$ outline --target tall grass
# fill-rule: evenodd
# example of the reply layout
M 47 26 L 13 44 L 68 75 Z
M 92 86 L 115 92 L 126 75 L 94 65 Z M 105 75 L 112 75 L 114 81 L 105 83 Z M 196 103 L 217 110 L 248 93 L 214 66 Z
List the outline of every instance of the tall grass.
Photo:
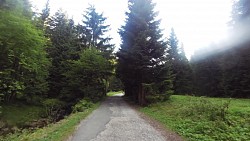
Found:
M 244 99 L 234 99 L 212 98 L 199 97 L 185 96 L 177 96 L 173 95 L 169 101 L 150 105 L 147 107 L 141 108 L 141 111 L 164 124 L 166 127 L 171 129 L 179 134 L 188 140 L 193 141 L 213 141 L 217 140 L 222 141 L 245 141 L 250 140 L 250 100 Z

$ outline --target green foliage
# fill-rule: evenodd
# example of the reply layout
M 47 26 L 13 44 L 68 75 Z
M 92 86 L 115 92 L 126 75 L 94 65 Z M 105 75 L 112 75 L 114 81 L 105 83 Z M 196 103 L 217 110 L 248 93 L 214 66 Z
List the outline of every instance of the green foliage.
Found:
M 18 132 L 13 134 L 11 134 L 5 137 L 1 137 L 0 135 L 0 141 L 45 141 L 59 141 L 66 140 L 68 139 L 70 135 L 72 135 L 76 128 L 79 123 L 85 118 L 94 110 L 99 106 L 99 104 L 95 104 L 90 108 L 88 109 L 83 112 L 78 112 L 70 115 L 64 119 L 59 122 L 55 123 L 43 128 L 37 129 L 33 131 L 23 130 L 22 132 Z
M 2 0 L 0 3 L 0 7 L 2 11 L 2 9 L 5 10 L 9 10 L 14 11 L 26 17 L 27 18 L 31 18 L 32 16 L 31 4 L 30 3 L 28 0 Z
M 170 36 L 168 40 L 168 51 L 167 49 L 169 62 L 171 64 L 171 68 L 173 77 L 173 89 L 175 94 L 191 94 L 192 92 L 193 87 L 192 84 L 192 71 L 187 58 L 186 58 L 183 46 L 183 43 L 180 47 L 179 42 L 173 28 L 171 30 Z
M 123 93 L 123 91 L 111 91 L 107 93 L 107 96 L 114 96 L 114 95 Z
M 143 84 L 143 88 L 146 96 L 146 101 L 147 99 L 148 103 L 152 103 L 161 102 L 168 100 L 169 98 L 173 93 L 172 89 L 171 91 L 172 85 L 171 87 L 172 83 L 170 80 L 166 80 L 159 83 L 145 84 Z
M 18 9 L 11 10 L 0 10 L 0 20 L 2 21 L 0 25 L 0 47 L 2 51 L 0 53 L 0 79 L 1 77 L 0 86 L 1 86 L 0 91 L 1 94 L 4 94 L 4 98 L 5 102 L 9 102 L 17 97 L 25 98 L 31 94 L 37 94 L 41 95 L 45 93 L 47 89 L 47 83 L 45 80 L 48 74 L 47 68 L 50 64 L 48 59 L 46 57 L 46 53 L 44 47 L 45 42 L 45 38 L 42 36 L 42 32 L 36 29 L 31 20 L 23 15 Z M 34 88 L 38 91 L 29 91 Z
M 204 118 L 205 118 L 211 121 L 220 120 L 227 122 L 225 121 L 227 121 L 226 117 L 228 113 L 228 109 L 230 105 L 230 100 L 226 102 L 218 103 L 218 102 L 216 103 L 211 100 L 208 99 L 204 97 L 200 97 L 200 98 L 195 100 L 191 100 L 189 101 L 193 104 L 191 105 L 186 107 L 186 108 L 184 111 L 186 110 L 186 112 L 184 112 L 184 115 L 188 116 L 192 116 L 192 118 L 198 117 L 197 118 L 198 120 Z
M 109 84 L 108 91 L 120 91 L 124 89 L 124 87 L 120 79 L 114 76 L 111 76 L 109 80 Z
M 61 10 L 58 10 L 52 17 L 48 19 L 48 23 L 46 29 L 46 33 L 50 39 L 51 43 L 51 47 L 50 45 L 48 49 L 47 48 L 50 59 L 51 57 L 52 62 L 52 66 L 49 70 L 49 76 L 48 80 L 49 84 L 49 91 L 48 93 L 50 98 L 58 98 L 63 97 L 61 90 L 65 87 L 66 87 L 68 82 L 63 74 L 67 72 L 70 68 L 68 61 L 76 59 L 78 56 L 76 52 L 78 51 L 77 48 L 77 36 L 75 26 L 73 20 L 67 18 L 67 14 Z
M 223 73 L 222 72 L 220 60 L 222 55 L 217 46 L 213 45 L 212 44 L 210 48 L 203 48 L 203 50 L 197 51 L 194 55 L 192 59 L 192 64 L 195 76 L 194 78 L 194 82 L 196 90 L 196 95 L 203 96 L 220 97 L 224 96 L 224 94 L 222 82 Z M 214 50 L 211 50 L 211 48 L 216 48 L 217 53 L 212 54 Z
M 45 99 L 42 103 L 43 107 L 44 105 L 46 117 L 48 117 L 52 119 L 52 120 L 56 120 L 57 119 L 57 115 L 63 108 L 66 104 L 66 103 L 57 99 Z
M 232 99 L 210 98 L 200 97 L 184 96 L 180 96 L 172 95 L 169 101 L 157 103 L 151 105 L 147 107 L 141 109 L 141 111 L 145 113 L 164 124 L 166 127 L 171 129 L 179 134 L 188 140 L 193 141 L 201 140 L 208 141 L 219 140 L 223 141 L 227 141 L 250 140 L 250 123 L 249 116 L 250 109 L 249 100 L 239 99 Z
M 28 123 L 34 120 L 40 119 L 42 115 L 43 117 L 44 111 L 44 109 L 40 106 L 29 105 L 19 104 L 9 104 L 7 105 L 3 105 L 2 108 L 2 114 L 0 117 L 0 121 L 4 122 L 6 125 L 6 126 L 11 128 L 14 127 L 22 128 L 26 126 L 27 124 Z
M 96 8 L 92 5 L 90 5 L 87 9 L 83 15 L 84 19 L 82 21 L 82 25 L 78 25 L 78 30 L 80 33 L 81 38 L 80 39 L 81 43 L 87 47 L 94 47 L 100 51 L 104 53 L 103 54 L 105 57 L 111 59 L 114 46 L 115 45 L 113 45 L 109 43 L 112 38 L 111 38 L 106 35 L 105 34 L 109 31 L 110 27 L 110 25 L 106 25 L 105 23 L 107 19 L 107 18 L 102 15 L 104 14 L 100 14 L 96 12 Z
M 73 106 L 72 111 L 73 113 L 80 112 L 84 112 L 84 111 L 89 109 L 93 107 L 94 105 L 91 101 L 84 99 L 82 100 L 80 100 L 77 104 Z
M 69 96 L 72 98 L 82 98 L 84 97 L 89 98 L 94 101 L 98 101 L 99 100 L 104 96 L 105 96 L 107 89 L 106 91 L 107 80 L 112 74 L 113 67 L 109 61 L 103 57 L 103 53 L 93 48 L 91 48 L 83 51 L 80 56 L 80 59 L 76 61 L 72 61 L 71 64 L 71 70 L 64 74 L 69 81 L 69 87 L 65 88 L 64 91 L 65 94 L 73 94 L 76 96 Z

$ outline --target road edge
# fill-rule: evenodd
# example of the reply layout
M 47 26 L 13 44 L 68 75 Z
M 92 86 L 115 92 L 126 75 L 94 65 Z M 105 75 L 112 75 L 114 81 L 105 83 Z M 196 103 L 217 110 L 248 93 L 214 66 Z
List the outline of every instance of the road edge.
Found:
M 160 132 L 162 136 L 163 136 L 169 141 L 185 141 L 181 136 L 173 131 L 170 131 L 172 130 L 166 128 L 163 124 L 149 116 L 145 114 L 140 111 L 139 110 L 140 106 L 133 103 L 129 101 L 124 98 L 123 98 L 126 103 L 133 109 L 135 110 L 138 115 L 153 127 L 158 131 Z

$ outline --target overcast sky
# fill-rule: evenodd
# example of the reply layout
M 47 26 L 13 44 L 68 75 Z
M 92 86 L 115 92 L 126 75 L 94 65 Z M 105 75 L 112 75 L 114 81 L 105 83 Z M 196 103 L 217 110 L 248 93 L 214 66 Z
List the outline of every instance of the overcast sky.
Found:
M 164 29 L 164 34 L 166 38 L 169 34 L 169 32 L 172 27 L 174 28 L 178 38 L 184 44 L 184 48 L 188 59 L 196 49 L 204 47 L 208 45 L 212 42 L 219 42 L 226 38 L 228 29 L 227 24 L 230 19 L 231 8 L 232 4 L 232 0 L 153 0 L 157 4 L 155 10 L 160 12 L 158 18 L 162 19 L 161 28 Z M 120 44 L 120 37 L 117 32 L 120 27 L 124 24 L 125 16 L 125 12 L 127 9 L 127 0 L 50 0 L 51 13 L 53 13 L 60 8 L 68 12 L 69 17 L 73 17 L 76 22 L 81 21 L 83 12 L 88 6 L 88 4 L 94 4 L 98 12 L 103 12 L 104 16 L 108 18 L 106 23 L 111 25 L 111 30 L 109 34 L 113 39 L 112 43 L 115 43 L 118 48 Z M 44 6 L 47 0 L 30 0 L 36 8 L 37 7 L 40 11 Z

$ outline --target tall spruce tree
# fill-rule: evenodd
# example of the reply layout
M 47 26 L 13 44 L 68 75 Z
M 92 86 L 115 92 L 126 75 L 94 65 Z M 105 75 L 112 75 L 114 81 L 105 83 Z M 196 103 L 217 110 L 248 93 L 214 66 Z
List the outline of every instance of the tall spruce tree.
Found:
M 37 27 L 45 31 L 45 32 L 49 32 L 47 30 L 47 25 L 46 25 L 49 19 L 50 13 L 50 7 L 49 3 L 50 5 L 50 0 L 47 0 L 47 1 L 44 7 L 41 12 L 42 13 L 38 13 L 38 16 L 36 20 L 37 20 Z
M 80 33 L 81 41 L 83 46 L 88 47 L 96 47 L 96 48 L 104 53 L 106 58 L 109 58 L 111 55 L 113 51 L 114 45 L 109 43 L 112 38 L 111 38 L 105 35 L 109 31 L 110 25 L 106 25 L 106 23 L 105 23 L 107 18 L 102 15 L 104 14 L 100 14 L 96 12 L 96 8 L 92 5 L 90 5 L 85 12 L 83 16 L 84 16 L 84 18 L 81 25 L 78 26 L 78 29 Z
M 175 93 L 178 94 L 188 94 L 192 93 L 192 72 L 188 59 L 186 58 L 183 46 L 183 43 L 180 47 L 178 39 L 175 33 L 173 27 L 171 30 L 170 36 L 168 40 L 168 58 L 171 64 L 173 76 L 174 77 L 173 84 L 173 88 Z
M 50 48 L 48 48 L 49 57 L 51 58 L 52 62 L 52 67 L 50 68 L 49 83 L 49 96 L 52 97 L 59 97 L 64 86 L 67 85 L 67 81 L 65 80 L 65 76 L 63 75 L 66 71 L 70 69 L 69 67 L 68 69 L 68 60 L 72 60 L 74 58 L 74 54 L 77 44 L 76 45 L 77 36 L 76 31 L 73 20 L 67 18 L 67 15 L 62 10 L 58 10 L 55 14 L 55 15 L 50 18 L 48 22 L 48 35 L 50 39 L 52 44 Z
M 118 53 L 118 77 L 123 81 L 126 96 L 131 96 L 137 102 L 142 105 L 146 104 L 145 90 L 143 87 L 156 83 L 160 85 L 156 91 L 160 89 L 162 93 L 167 92 L 166 87 L 164 82 L 171 83 L 171 81 L 166 82 L 168 79 L 168 68 L 166 64 L 165 52 L 166 48 L 166 43 L 162 39 L 161 29 L 159 28 L 160 20 L 155 20 L 158 13 L 154 11 L 155 4 L 150 0 L 129 0 L 129 12 L 126 13 L 127 17 L 125 25 L 121 27 L 120 32 L 119 31 L 122 41 L 121 48 Z

